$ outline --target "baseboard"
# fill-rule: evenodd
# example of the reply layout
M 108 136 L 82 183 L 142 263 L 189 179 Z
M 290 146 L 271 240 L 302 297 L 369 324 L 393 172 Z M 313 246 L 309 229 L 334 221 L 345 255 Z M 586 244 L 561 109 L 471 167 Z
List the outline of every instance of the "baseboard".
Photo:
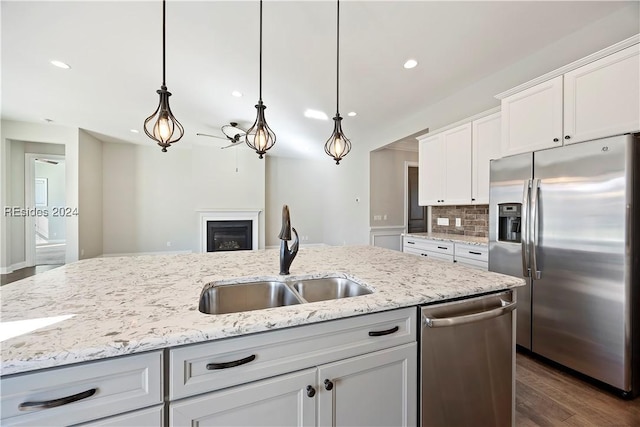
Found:
M 127 253 L 119 253 L 103 254 L 97 257 L 122 257 L 135 256 L 158 255 L 172 255 L 185 254 L 194 253 L 190 250 L 185 250 L 183 251 L 163 251 L 149 252 Z
M 27 265 L 26 261 L 18 263 L 12 265 L 8 267 L 0 267 L 0 274 L 8 274 L 16 270 L 21 269 L 27 267 Z

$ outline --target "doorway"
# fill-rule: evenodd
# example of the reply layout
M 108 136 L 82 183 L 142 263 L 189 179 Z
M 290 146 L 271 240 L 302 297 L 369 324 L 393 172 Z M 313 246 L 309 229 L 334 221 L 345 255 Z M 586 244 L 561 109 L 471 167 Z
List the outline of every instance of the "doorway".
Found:
M 31 215 L 25 218 L 25 257 L 27 266 L 52 265 L 61 265 L 65 263 L 66 255 L 66 202 L 65 157 L 61 155 L 25 153 L 25 206 L 33 209 L 36 215 Z
M 428 231 L 428 207 L 419 205 L 419 195 L 418 191 L 419 181 L 419 171 L 418 164 L 406 162 L 406 205 L 405 209 L 406 215 L 407 233 L 420 233 Z

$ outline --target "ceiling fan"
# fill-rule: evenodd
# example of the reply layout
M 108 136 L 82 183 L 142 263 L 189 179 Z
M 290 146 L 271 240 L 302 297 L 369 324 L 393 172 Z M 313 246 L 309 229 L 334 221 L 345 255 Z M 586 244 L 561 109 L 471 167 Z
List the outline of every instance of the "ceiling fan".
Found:
M 231 142 L 230 145 L 225 146 L 220 148 L 223 149 L 231 147 L 236 146 L 243 142 L 242 138 L 246 135 L 246 130 L 240 128 L 236 122 L 230 122 L 230 123 L 221 127 L 221 133 L 225 136 L 210 135 L 212 134 L 197 133 L 196 136 L 203 136 L 221 139 L 225 139 Z

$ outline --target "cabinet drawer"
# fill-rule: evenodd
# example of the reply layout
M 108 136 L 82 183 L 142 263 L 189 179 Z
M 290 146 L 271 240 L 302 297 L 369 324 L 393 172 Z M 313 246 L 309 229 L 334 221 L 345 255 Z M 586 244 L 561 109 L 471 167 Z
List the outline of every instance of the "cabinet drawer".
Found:
M 160 405 L 151 408 L 143 409 L 120 415 L 110 417 L 95 421 L 90 422 L 76 426 L 77 427 L 87 427 L 91 426 L 96 427 L 133 427 L 158 427 L 163 426 L 163 421 L 164 405 Z
M 478 268 L 487 271 L 488 269 L 488 262 L 475 260 L 474 259 L 464 258 L 456 258 L 456 263 L 467 266 Z
M 162 351 L 149 353 L 75 365 L 38 372 L 14 375 L 2 378 L 2 395 L 1 399 L 2 425 L 67 425 L 80 423 L 140 408 L 162 403 L 163 399 L 162 384 Z M 59 404 L 55 407 L 43 408 L 47 404 Z M 66 397 L 69 403 L 61 403 Z
M 453 242 L 449 242 L 419 238 L 414 238 L 405 236 L 403 239 L 403 248 L 411 248 L 423 250 L 453 256 L 454 252 L 454 246 Z
M 455 248 L 455 256 L 456 260 L 459 258 L 463 258 L 481 261 L 488 262 L 488 248 L 484 246 L 472 245 L 460 244 L 456 243 Z
M 170 350 L 170 382 L 169 395 L 172 400 L 220 389 L 345 358 L 416 341 L 416 307 L 365 315 L 302 326 L 175 348 Z

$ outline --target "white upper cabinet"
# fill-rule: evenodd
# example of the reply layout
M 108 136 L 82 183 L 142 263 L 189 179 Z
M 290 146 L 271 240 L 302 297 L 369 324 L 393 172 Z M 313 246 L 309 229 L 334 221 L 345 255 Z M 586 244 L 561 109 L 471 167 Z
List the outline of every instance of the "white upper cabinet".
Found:
M 472 176 L 472 187 L 471 204 L 489 204 L 489 182 L 490 160 L 500 158 L 501 148 L 501 112 L 497 113 L 472 121 L 472 168 L 471 172 Z
M 467 123 L 425 139 L 420 139 L 419 154 L 419 205 L 448 205 L 467 204 L 471 203 L 471 123 Z
M 552 79 L 502 99 L 501 107 L 502 113 L 502 136 L 501 153 L 502 157 L 520 153 L 529 152 L 562 145 L 562 118 L 563 76 Z
M 638 35 L 614 45 L 497 96 L 502 102 L 502 138 L 501 157 L 616 135 L 640 131 L 640 48 Z
M 572 143 L 640 130 L 640 45 L 635 45 L 569 72 L 564 75 L 564 132 L 565 144 Z

